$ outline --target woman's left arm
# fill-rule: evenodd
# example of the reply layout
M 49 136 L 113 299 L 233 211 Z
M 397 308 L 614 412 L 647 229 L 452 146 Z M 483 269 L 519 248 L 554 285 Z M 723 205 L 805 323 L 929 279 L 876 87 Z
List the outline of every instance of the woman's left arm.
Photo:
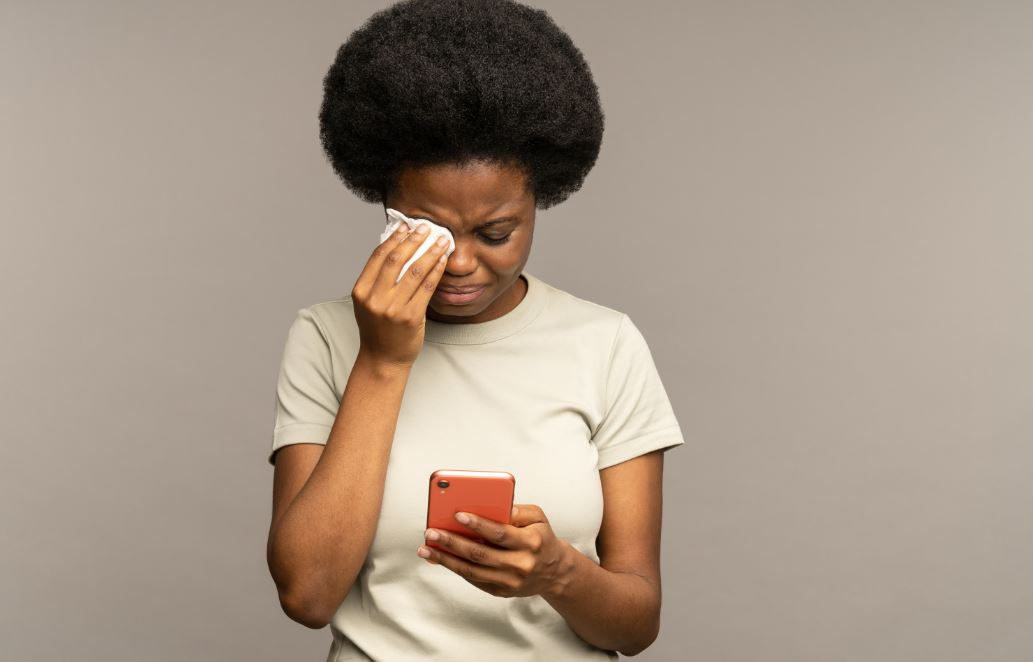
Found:
M 659 634 L 661 598 L 660 559 L 663 451 L 654 451 L 602 470 L 600 474 L 604 499 L 604 514 L 597 542 L 600 564 L 594 562 L 575 548 L 564 542 L 569 550 L 567 575 L 542 595 L 564 618 L 578 636 L 595 646 L 633 656 L 648 648 Z
M 627 656 L 636 655 L 653 643 L 659 633 L 661 597 L 660 556 L 663 450 L 650 452 L 600 471 L 605 508 L 597 541 L 600 564 L 595 563 L 577 549 L 554 534 L 544 512 L 533 503 L 515 506 L 511 525 L 472 516 L 465 521 L 461 512 L 455 518 L 493 545 L 485 545 L 448 531 L 428 530 L 428 537 L 446 550 L 420 548 L 428 562 L 445 566 L 478 588 L 498 597 L 540 595 L 560 614 L 579 637 L 602 650 L 616 650 Z

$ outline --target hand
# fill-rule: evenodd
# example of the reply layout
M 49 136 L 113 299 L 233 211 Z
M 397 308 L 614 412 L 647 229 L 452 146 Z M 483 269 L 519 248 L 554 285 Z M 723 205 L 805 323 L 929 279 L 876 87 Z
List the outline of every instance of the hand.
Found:
M 410 231 L 407 225 L 401 224 L 396 232 L 373 251 L 351 292 L 355 315 L 360 335 L 360 351 L 376 361 L 393 365 L 412 366 L 422 349 L 426 322 L 426 309 L 445 268 L 444 252 L 449 246 L 435 244 L 413 263 L 399 282 L 398 277 L 401 269 L 426 239 L 426 235 Z
M 498 597 L 520 597 L 549 594 L 561 590 L 566 583 L 572 564 L 569 553 L 574 549 L 567 543 L 556 537 L 542 509 L 533 503 L 514 506 L 511 525 L 465 513 L 471 520 L 463 524 L 492 545 L 482 544 L 451 532 L 433 528 L 440 536 L 434 543 L 443 547 L 448 551 L 425 547 L 429 553 L 428 562 L 444 566 L 481 590 Z

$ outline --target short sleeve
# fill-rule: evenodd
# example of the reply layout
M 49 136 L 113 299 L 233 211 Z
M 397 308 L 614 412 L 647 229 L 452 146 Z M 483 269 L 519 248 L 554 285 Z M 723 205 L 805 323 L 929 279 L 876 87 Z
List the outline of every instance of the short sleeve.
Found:
M 311 310 L 305 307 L 299 310 L 296 318 L 289 329 L 276 384 L 275 411 L 271 450 L 267 460 L 274 465 L 273 455 L 281 447 L 297 443 L 326 443 L 340 405 L 340 398 L 335 392 L 329 344 Z
M 684 443 L 681 430 L 645 339 L 627 314 L 622 314 L 612 346 L 605 387 L 605 411 L 591 439 L 598 451 L 597 468 L 600 470 L 652 451 L 671 448 Z

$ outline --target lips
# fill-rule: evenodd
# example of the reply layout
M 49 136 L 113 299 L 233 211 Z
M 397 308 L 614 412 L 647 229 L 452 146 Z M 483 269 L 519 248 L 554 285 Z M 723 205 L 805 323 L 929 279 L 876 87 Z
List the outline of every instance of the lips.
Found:
M 438 284 L 437 289 L 439 290 L 452 293 L 459 293 L 463 294 L 468 293 L 475 292 L 485 287 L 485 285 L 450 286 L 446 285 L 442 285 Z

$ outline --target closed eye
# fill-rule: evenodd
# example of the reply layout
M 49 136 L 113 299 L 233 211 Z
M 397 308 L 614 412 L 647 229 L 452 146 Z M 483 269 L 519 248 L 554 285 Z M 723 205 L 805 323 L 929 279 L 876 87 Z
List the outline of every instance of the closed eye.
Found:
M 496 238 L 481 235 L 487 244 L 497 245 L 505 243 L 510 239 L 512 232 L 502 237 Z

